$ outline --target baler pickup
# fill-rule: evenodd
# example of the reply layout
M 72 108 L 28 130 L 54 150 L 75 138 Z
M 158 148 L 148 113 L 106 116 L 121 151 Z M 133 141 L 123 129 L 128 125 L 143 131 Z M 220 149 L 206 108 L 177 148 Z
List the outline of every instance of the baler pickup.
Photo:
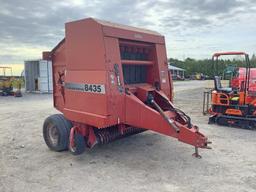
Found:
M 178 109 L 176 109 L 172 103 L 173 88 L 171 76 L 168 70 L 168 65 L 166 53 L 164 37 L 157 32 L 126 26 L 90 18 L 83 20 L 72 22 L 66 24 L 66 37 L 50 52 L 43 52 L 43 58 L 53 62 L 54 107 L 64 114 L 52 115 L 45 120 L 43 131 L 45 141 L 49 148 L 55 151 L 61 151 L 69 148 L 74 155 L 81 154 L 84 150 L 86 146 L 91 148 L 96 144 L 103 144 L 128 136 L 150 130 L 173 137 L 196 148 L 195 156 L 199 157 L 198 152 L 198 148 L 209 148 L 207 138 L 199 132 L 198 127 L 192 124 L 190 119 L 185 113 Z

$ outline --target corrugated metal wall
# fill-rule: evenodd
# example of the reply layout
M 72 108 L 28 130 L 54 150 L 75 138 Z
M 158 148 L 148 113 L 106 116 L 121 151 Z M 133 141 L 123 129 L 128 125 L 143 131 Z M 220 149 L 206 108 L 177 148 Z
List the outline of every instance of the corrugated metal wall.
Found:
M 51 61 L 41 60 L 36 60 L 32 61 L 25 61 L 25 85 L 26 91 L 30 92 L 34 92 L 38 91 L 44 93 L 52 93 L 53 89 L 52 78 L 52 63 Z
M 25 87 L 26 91 L 31 92 L 38 91 L 38 86 L 39 70 L 39 62 L 38 60 L 36 61 L 25 61 Z
M 50 61 L 44 60 L 40 60 L 39 63 L 39 75 L 40 73 L 39 82 L 39 88 L 40 92 L 47 92 L 51 93 L 53 91 L 52 76 L 52 62 Z

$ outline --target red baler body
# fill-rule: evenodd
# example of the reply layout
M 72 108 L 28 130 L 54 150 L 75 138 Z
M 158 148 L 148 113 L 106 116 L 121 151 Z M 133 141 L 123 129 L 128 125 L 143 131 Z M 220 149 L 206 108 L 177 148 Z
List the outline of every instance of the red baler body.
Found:
M 192 145 L 196 147 L 207 148 L 207 138 L 201 134 L 196 126 L 189 126 L 187 121 L 175 109 L 172 103 L 172 79 L 168 72 L 168 65 L 164 37 L 155 32 L 111 23 L 90 18 L 68 23 L 65 26 L 66 30 L 65 37 L 51 52 L 43 54 L 45 59 L 51 59 L 53 63 L 54 106 L 63 113 L 66 118 L 72 121 L 74 128 L 86 138 L 88 147 L 91 147 L 100 141 L 104 143 L 123 136 L 128 135 L 146 130 L 152 130 L 159 133 L 177 138 L 181 141 Z M 164 114 L 162 114 L 149 104 L 147 102 L 149 94 L 154 96 L 154 100 L 162 109 Z M 165 116 L 172 120 L 180 131 L 175 131 L 168 121 L 162 117 Z M 118 137 L 111 135 L 113 131 Z

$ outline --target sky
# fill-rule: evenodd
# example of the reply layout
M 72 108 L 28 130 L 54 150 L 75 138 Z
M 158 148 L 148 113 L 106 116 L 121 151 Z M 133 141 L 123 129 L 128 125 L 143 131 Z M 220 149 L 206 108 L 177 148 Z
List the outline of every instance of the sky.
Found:
M 256 5 L 255 0 L 149 0 L 145 1 L 139 0 L 107 0 L 103 1 L 97 0 L 63 0 L 59 1 L 47 0 L 0 0 L 0 64 L 22 64 L 24 60 L 41 58 L 41 51 L 50 50 L 64 37 L 64 23 L 83 18 L 92 17 L 118 23 L 154 30 L 165 36 L 168 57 L 183 59 L 190 57 L 198 59 L 206 58 L 210 58 L 213 52 L 220 51 L 245 51 L 251 54 L 256 52 Z

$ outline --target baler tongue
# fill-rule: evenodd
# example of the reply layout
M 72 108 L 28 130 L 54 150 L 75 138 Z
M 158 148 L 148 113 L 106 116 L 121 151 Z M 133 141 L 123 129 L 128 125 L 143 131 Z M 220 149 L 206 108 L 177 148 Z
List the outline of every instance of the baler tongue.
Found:
M 172 111 L 176 113 L 182 117 L 183 119 L 185 118 L 187 128 L 181 125 L 179 125 L 179 123 L 171 118 L 168 117 L 154 99 L 153 95 L 149 93 L 148 97 L 147 102 L 153 106 L 160 114 L 163 118 L 169 125 L 177 134 L 177 138 L 181 141 L 188 143 L 187 139 L 186 141 L 188 134 L 187 136 L 185 135 L 183 136 L 179 134 L 181 132 L 182 135 L 184 128 L 185 130 L 187 129 L 193 131 L 194 131 L 195 137 L 197 137 L 196 142 L 195 149 L 195 153 L 193 153 L 193 156 L 197 158 L 201 158 L 201 157 L 198 152 L 198 147 L 203 148 L 212 149 L 206 144 L 211 144 L 211 142 L 206 140 L 208 139 L 207 138 L 199 132 L 199 130 L 197 126 L 192 126 L 191 124 L 190 117 L 185 114 L 185 113 L 178 109 L 175 109 L 172 104 L 171 107 L 172 107 Z
M 174 120 L 170 119 L 164 112 L 161 108 L 155 101 L 153 95 L 149 94 L 148 97 L 148 102 L 151 104 L 158 110 L 160 114 L 166 121 L 175 132 L 178 133 L 180 132 L 180 130 L 176 125 L 174 122 Z

